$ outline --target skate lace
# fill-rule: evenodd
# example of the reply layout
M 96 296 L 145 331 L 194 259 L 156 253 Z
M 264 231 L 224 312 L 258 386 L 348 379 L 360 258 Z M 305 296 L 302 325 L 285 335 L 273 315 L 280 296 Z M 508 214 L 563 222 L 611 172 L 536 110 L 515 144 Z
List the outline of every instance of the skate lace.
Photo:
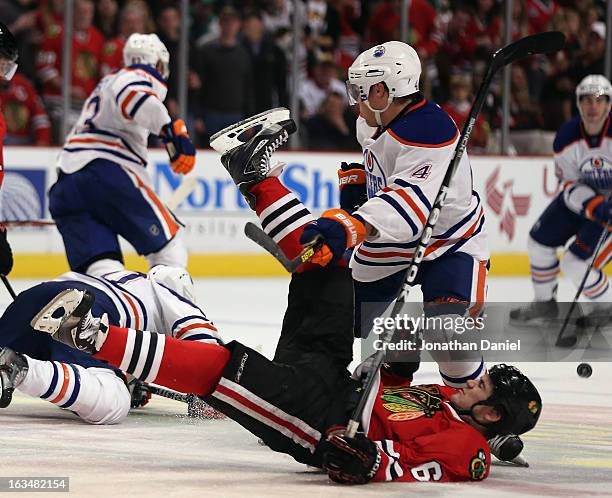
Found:
M 288 140 L 289 135 L 286 130 L 283 130 L 279 136 L 272 142 L 266 146 L 260 160 L 260 173 L 263 175 L 267 174 L 270 159 L 273 153 Z

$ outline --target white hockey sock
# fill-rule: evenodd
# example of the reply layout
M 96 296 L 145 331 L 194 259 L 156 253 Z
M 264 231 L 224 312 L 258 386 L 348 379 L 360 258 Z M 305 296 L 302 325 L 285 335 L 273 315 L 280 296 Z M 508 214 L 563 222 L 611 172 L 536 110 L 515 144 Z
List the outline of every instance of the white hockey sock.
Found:
M 467 381 L 479 379 L 487 370 L 483 359 L 481 357 L 480 361 L 475 361 L 471 362 L 467 361 L 463 361 L 447 362 L 443 361 L 438 363 L 440 374 L 445 384 L 451 387 L 460 388 L 467 386 Z
M 588 299 L 591 303 L 605 303 L 610 304 L 612 301 L 612 293 L 608 278 L 601 270 L 595 268 L 591 268 L 583 289 L 582 295 Z M 563 271 L 572 281 L 577 288 L 581 283 L 591 259 L 585 260 L 581 259 L 571 252 L 569 250 L 562 259 L 561 266 Z
M 445 384 L 451 387 L 459 388 L 467 386 L 467 381 L 480 378 L 486 371 L 485 363 L 481 351 L 441 349 L 434 348 L 430 352 L 431 357 L 437 362 L 440 374 Z M 423 331 L 423 340 L 435 344 L 449 344 L 453 342 L 467 342 L 471 341 L 469 334 L 457 333 L 454 328 L 445 328 L 443 324 L 450 319 L 454 320 L 462 318 L 456 314 L 446 314 L 428 318 L 430 326 Z
M 124 382 L 116 376 L 112 370 L 103 368 L 84 368 L 78 365 L 53 361 L 40 361 L 25 355 L 27 359 L 28 365 L 28 372 L 25 378 L 18 388 L 23 393 L 46 400 L 62 408 L 71 410 L 88 422 L 94 424 L 113 424 L 121 422 L 129 412 L 130 404 L 130 394 Z
M 159 265 L 173 266 L 186 269 L 188 261 L 188 253 L 180 231 L 162 248 L 157 252 L 148 254 L 145 256 L 150 268 Z
M 125 271 L 124 265 L 119 261 L 112 259 L 101 259 L 89 265 L 86 271 L 87 274 L 99 277 L 106 274 L 118 271 Z
M 560 271 L 559 266 L 559 261 L 556 252 L 556 248 L 549 247 L 541 244 L 529 237 L 527 246 L 529 255 L 531 276 L 534 289 L 534 297 L 536 301 L 548 301 L 555 298 L 555 292 L 557 285 L 558 276 Z

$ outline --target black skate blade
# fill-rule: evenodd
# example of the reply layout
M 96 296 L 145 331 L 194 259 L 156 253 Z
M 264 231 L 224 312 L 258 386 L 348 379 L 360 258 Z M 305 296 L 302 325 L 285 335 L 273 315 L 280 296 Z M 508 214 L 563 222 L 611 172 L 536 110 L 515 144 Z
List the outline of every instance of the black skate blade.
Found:
M 265 126 L 275 123 L 281 123 L 290 120 L 290 113 L 289 109 L 280 107 L 263 112 L 240 121 L 221 130 L 211 136 L 210 141 L 210 146 L 219 153 L 223 155 L 233 150 L 247 141 L 240 138 L 247 137 L 243 133 L 255 127 L 259 130 Z
M 294 120 L 290 118 L 290 119 L 277 123 L 284 128 L 287 132 L 290 135 L 296 132 L 297 130 L 297 126 Z
M 0 409 L 7 408 L 11 404 L 13 392 L 14 392 L 14 388 L 10 387 L 4 387 L 6 382 L 8 381 L 6 372 L 0 372 Z

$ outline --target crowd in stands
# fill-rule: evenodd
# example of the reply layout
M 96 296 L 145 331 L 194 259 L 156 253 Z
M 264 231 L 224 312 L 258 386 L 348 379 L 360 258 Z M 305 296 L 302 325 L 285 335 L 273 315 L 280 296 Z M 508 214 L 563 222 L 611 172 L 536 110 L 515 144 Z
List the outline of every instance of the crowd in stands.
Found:
M 302 146 L 314 149 L 358 149 L 354 136 L 355 110 L 348 107 L 344 83 L 348 67 L 360 50 L 399 37 L 402 0 L 250 0 L 240 1 L 190 0 L 188 91 L 190 132 L 200 146 L 206 146 L 209 135 L 244 117 L 277 106 L 290 105 L 293 18 L 297 13 L 302 22 L 297 58 Z M 568 39 L 566 49 L 550 56 L 531 57 L 511 67 L 510 130 L 555 130 L 575 112 L 573 89 L 583 76 L 593 73 L 604 74 L 605 33 L 605 0 L 513 0 L 512 39 L 551 29 L 563 31 Z M 410 0 L 408 13 L 409 25 L 408 41 L 417 51 L 423 64 L 421 90 L 445 108 L 460 125 L 466 117 L 475 91 L 483 75 L 489 55 L 504 43 L 504 3 L 500 0 Z M 62 71 L 61 73 L 64 0 L 0 0 L 1 17 L 21 43 L 20 71 L 10 84 L 0 87 L 0 101 L 8 126 L 7 144 L 61 144 L 64 138 L 60 136 Z M 86 98 L 101 77 L 121 67 L 123 43 L 132 32 L 157 33 L 171 53 L 171 71 L 167 104 L 172 115 L 177 115 L 178 62 L 179 40 L 182 28 L 179 2 L 168 0 L 75 0 L 70 121 L 75 121 Z M 472 151 L 487 150 L 493 130 L 501 126 L 502 80 L 497 79 L 471 139 Z

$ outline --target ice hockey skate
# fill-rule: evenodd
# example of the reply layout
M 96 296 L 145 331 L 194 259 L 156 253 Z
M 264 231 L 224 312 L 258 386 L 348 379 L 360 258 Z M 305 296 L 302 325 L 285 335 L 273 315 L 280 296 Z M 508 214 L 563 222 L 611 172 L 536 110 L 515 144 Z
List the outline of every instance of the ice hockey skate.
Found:
M 251 139 L 227 150 L 220 160 L 253 210 L 255 206 L 255 198 L 249 191 L 250 187 L 266 178 L 270 173 L 270 158 L 275 151 L 288 140 L 289 135 L 295 132 L 297 128 L 294 121 L 290 118 L 279 121 L 273 121 L 269 120 L 263 124 L 256 120 L 256 115 L 246 131 L 259 128 Z M 225 129 L 231 131 L 232 127 Z M 286 117 L 286 112 L 281 114 Z M 220 133 L 226 133 L 223 129 Z M 229 134 L 236 133 L 229 131 Z M 280 112 L 277 116 L 281 116 Z
M 548 301 L 534 301 L 521 307 L 510 310 L 510 324 L 512 325 L 536 327 L 550 325 L 551 320 L 556 322 L 559 317 L 559 307 L 555 298 Z
M 0 408 L 5 408 L 9 406 L 12 400 L 12 396 L 15 388 L 22 382 L 25 377 L 28 370 L 28 364 L 26 358 L 15 352 L 11 348 L 0 348 Z
M 31 326 L 36 330 L 51 334 L 54 339 L 76 349 L 92 354 L 100 350 L 108 332 L 108 317 L 106 313 L 100 318 L 93 317 L 91 311 L 94 301 L 94 295 L 89 292 L 75 289 L 65 289 L 54 298 L 31 320 Z
M 603 328 L 607 328 L 609 330 L 612 325 L 612 308 L 608 307 L 594 309 L 583 315 L 576 318 L 574 327 L 564 333 L 563 337 L 557 341 L 557 346 L 569 348 L 574 346 L 584 337 L 588 338 L 585 345 L 589 344 L 595 334 Z
M 604 327 L 608 328 L 612 326 L 612 307 L 607 306 L 605 307 L 597 307 L 584 315 L 576 319 L 576 328 L 578 333 L 584 333 Z
M 263 128 L 269 125 L 286 121 L 290 119 L 290 112 L 288 108 L 279 107 L 257 114 L 223 129 L 211 136 L 210 145 L 213 149 L 222 155 L 244 144 Z

